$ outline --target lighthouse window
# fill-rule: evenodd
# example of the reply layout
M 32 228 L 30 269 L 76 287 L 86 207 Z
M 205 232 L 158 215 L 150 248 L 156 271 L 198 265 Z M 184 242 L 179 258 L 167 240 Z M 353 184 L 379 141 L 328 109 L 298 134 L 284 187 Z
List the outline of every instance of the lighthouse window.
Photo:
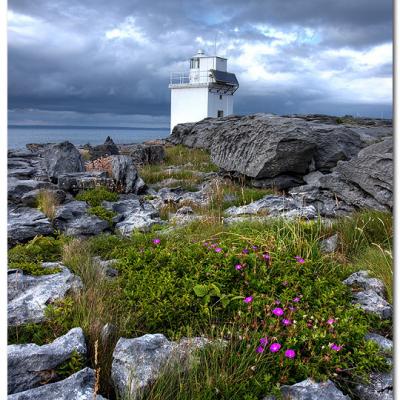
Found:
M 219 94 L 219 98 L 221 101 L 223 96 L 221 94 L 220 96 Z
M 199 66 L 199 60 L 198 58 L 194 58 L 190 60 L 190 68 L 193 69 L 197 68 L 198 70 Z
M 223 110 L 218 110 L 217 117 L 220 118 L 218 117 L 223 117 Z

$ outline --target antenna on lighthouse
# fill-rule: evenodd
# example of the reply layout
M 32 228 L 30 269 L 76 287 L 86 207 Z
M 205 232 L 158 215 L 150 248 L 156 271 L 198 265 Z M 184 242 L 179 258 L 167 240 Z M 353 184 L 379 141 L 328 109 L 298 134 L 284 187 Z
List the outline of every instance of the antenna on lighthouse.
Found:
M 217 43 L 216 45 L 217 41 L 216 43 L 217 39 L 217 36 L 218 32 L 215 33 L 214 44 L 214 54 L 216 57 L 217 53 Z

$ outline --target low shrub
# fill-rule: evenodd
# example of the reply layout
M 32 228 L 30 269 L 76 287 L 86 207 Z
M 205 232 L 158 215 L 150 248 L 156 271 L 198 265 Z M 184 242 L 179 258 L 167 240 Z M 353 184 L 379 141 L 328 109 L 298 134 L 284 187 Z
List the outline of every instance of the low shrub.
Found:
M 19 244 L 15 246 L 8 251 L 8 267 L 14 269 L 20 269 L 29 274 L 36 275 L 41 275 L 55 273 L 61 271 L 57 268 L 42 268 L 42 262 L 49 262 L 60 261 L 61 257 L 61 249 L 63 245 L 68 239 L 60 236 L 59 238 L 38 236 L 25 244 Z
M 103 201 L 109 201 L 113 202 L 118 200 L 119 197 L 117 193 L 113 192 L 102 186 L 92 189 L 87 190 L 80 193 L 76 196 L 76 199 L 82 201 L 86 201 L 91 207 L 95 207 L 100 206 Z
M 96 207 L 91 207 L 88 209 L 88 213 L 92 215 L 94 215 L 108 222 L 110 226 L 114 225 L 112 220 L 117 214 L 117 213 L 111 210 L 106 209 L 102 206 L 94 206 Z

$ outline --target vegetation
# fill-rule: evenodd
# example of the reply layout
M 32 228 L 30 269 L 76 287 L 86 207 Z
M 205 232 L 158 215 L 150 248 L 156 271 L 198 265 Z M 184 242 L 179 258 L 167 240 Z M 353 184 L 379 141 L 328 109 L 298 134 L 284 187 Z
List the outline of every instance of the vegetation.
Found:
M 105 187 L 101 186 L 92 189 L 83 191 L 76 196 L 76 200 L 86 201 L 92 207 L 96 207 L 101 206 L 102 201 L 109 201 L 113 202 L 118 200 L 119 197 L 117 193 L 111 191 Z
M 38 209 L 44 213 L 50 220 L 53 220 L 55 216 L 56 211 L 56 207 L 59 205 L 59 201 L 54 191 L 46 190 L 44 189 L 39 192 L 37 199 L 37 205 Z
M 101 219 L 102 219 L 108 222 L 111 227 L 113 223 L 112 219 L 117 215 L 117 213 L 111 210 L 106 209 L 102 206 L 96 206 L 88 209 L 88 213 L 92 215 L 95 215 Z

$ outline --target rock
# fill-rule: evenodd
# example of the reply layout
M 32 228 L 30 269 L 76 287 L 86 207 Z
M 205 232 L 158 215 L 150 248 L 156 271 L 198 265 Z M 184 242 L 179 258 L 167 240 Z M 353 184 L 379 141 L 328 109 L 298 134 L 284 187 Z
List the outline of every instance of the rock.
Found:
M 356 289 L 371 290 L 375 292 L 380 296 L 384 297 L 385 293 L 385 287 L 382 281 L 376 278 L 370 278 L 367 271 L 358 271 L 349 276 L 346 280 L 343 281 L 344 284 L 351 287 Z
M 58 175 L 58 187 L 61 189 L 71 193 L 76 194 L 81 191 L 95 188 L 101 186 L 107 187 L 111 192 L 117 188 L 113 179 L 107 176 L 107 173 L 103 171 L 91 171 L 89 172 L 85 172 L 62 174 Z
M 180 208 L 176 211 L 176 214 L 181 215 L 185 215 L 192 214 L 194 213 L 192 208 L 188 206 L 184 206 Z
M 139 178 L 137 170 L 133 162 L 131 157 L 124 155 L 120 155 L 116 156 L 111 156 L 111 162 L 112 176 L 120 190 L 125 193 L 139 193 L 144 187 L 144 182 Z
M 94 215 L 89 215 L 88 212 L 89 207 L 85 201 L 72 201 L 61 206 L 57 207 L 54 222 L 55 227 L 69 236 L 85 236 L 96 235 L 102 232 L 110 229 L 109 223 L 106 221 L 101 219 Z
M 353 293 L 354 303 L 359 305 L 364 311 L 368 313 L 375 314 L 382 319 L 390 319 L 392 316 L 392 307 L 386 300 L 381 297 L 373 290 L 367 290 L 365 291 Z
M 372 373 L 369 378 L 371 383 L 367 384 L 358 384 L 353 390 L 355 394 L 359 400 L 391 400 L 394 398 L 393 387 L 393 378 L 392 373 Z
M 337 198 L 333 193 L 328 190 L 321 189 L 315 186 L 309 185 L 304 185 L 290 189 L 288 193 L 292 196 L 298 204 L 302 204 L 303 206 L 310 205 L 314 206 L 319 216 L 331 218 L 343 216 L 351 214 L 355 209 L 354 207 L 349 205 L 345 202 Z
M 120 145 L 120 150 L 122 154 L 127 154 L 132 158 L 134 163 L 138 165 L 159 163 L 163 161 L 165 157 L 165 150 L 163 145 L 157 145 L 136 144 L 132 145 Z
M 318 383 L 309 378 L 294 385 L 288 386 L 284 385 L 281 389 L 282 397 L 284 399 L 289 400 L 343 400 L 347 399 L 350 400 L 349 396 L 345 395 L 337 388 L 333 382 L 329 380 L 325 382 L 320 382 Z
M 320 242 L 320 246 L 321 252 L 326 254 L 328 253 L 332 253 L 336 251 L 338 243 L 338 235 L 337 233 L 325 239 Z
M 122 397 L 131 395 L 132 399 L 138 398 L 146 387 L 157 378 L 165 365 L 169 362 L 178 362 L 182 363 L 190 354 L 194 350 L 204 347 L 209 341 L 203 338 L 186 339 L 179 342 L 171 342 L 163 334 L 148 334 L 134 339 L 119 338 L 113 354 L 113 358 L 111 377 L 113 381 L 117 394 Z
M 301 178 L 307 183 L 305 184 L 317 187 L 321 186 L 320 185 L 320 181 L 319 183 L 320 178 L 324 175 L 319 171 L 313 171 L 302 177 L 304 178 Z
M 26 193 L 21 197 L 20 201 L 22 205 L 29 207 L 36 207 L 38 202 L 38 197 L 43 189 L 38 189 Z M 46 192 L 51 193 L 55 200 L 56 204 L 61 204 L 65 201 L 66 197 L 66 193 L 62 190 L 58 189 L 44 189 Z
M 45 318 L 44 311 L 47 305 L 59 299 L 63 299 L 69 291 L 78 290 L 82 285 L 80 278 L 70 272 L 71 271 L 60 263 L 42 263 L 43 267 L 52 269 L 55 268 L 61 268 L 61 272 L 47 275 L 35 276 L 25 274 L 18 270 L 8 274 L 8 322 L 9 326 L 18 326 L 27 323 L 33 323 L 42 322 Z
M 101 339 L 103 346 L 106 346 L 109 342 L 110 338 L 111 338 L 117 333 L 117 329 L 114 324 L 106 323 L 103 327 L 100 334 Z
M 290 188 L 296 186 L 302 185 L 304 182 L 302 178 L 297 176 L 283 175 L 279 175 L 272 178 L 254 179 L 250 179 L 250 183 L 253 187 L 260 188 L 272 188 L 280 190 L 285 190 Z
M 350 160 L 345 162 L 339 162 L 335 170 L 338 172 L 342 180 L 350 182 L 360 188 L 375 199 L 380 204 L 392 208 L 393 206 L 393 139 L 389 138 L 381 142 L 371 145 L 360 151 L 358 155 Z
M 80 371 L 61 381 L 49 384 L 33 389 L 14 394 L 8 396 L 6 400 L 31 400 L 35 399 L 46 400 L 92 400 L 95 398 L 97 400 L 105 400 L 102 396 L 98 395 L 94 397 L 94 389 L 96 381 L 95 375 L 95 371 L 89 368 L 85 368 Z
M 51 144 L 45 147 L 42 153 L 44 166 L 50 179 L 56 180 L 60 174 L 79 172 L 84 172 L 84 162 L 79 152 L 73 144 L 67 141 L 57 144 Z
M 366 340 L 370 340 L 375 342 L 384 353 L 388 354 L 393 352 L 393 341 L 378 334 L 374 333 L 368 333 L 365 337 Z
M 212 161 L 225 171 L 235 171 L 251 178 L 259 179 L 272 178 L 281 175 L 289 175 L 300 176 L 306 174 L 312 164 L 316 170 L 328 171 L 335 166 L 339 160 L 347 160 L 358 153 L 361 148 L 361 140 L 357 133 L 341 125 L 330 125 L 306 121 L 299 118 L 282 117 L 266 114 L 254 114 L 241 117 L 233 116 L 216 119 L 207 118 L 197 123 L 176 125 L 167 141 L 177 144 L 183 144 L 190 147 L 202 147 L 210 150 Z
M 53 234 L 53 227 L 48 218 L 43 213 L 36 209 L 24 207 L 9 207 L 8 212 L 7 230 L 8 232 L 8 241 L 9 245 L 13 245 L 25 242 L 33 238 L 38 235 L 42 235 L 44 236 Z
M 244 206 L 235 207 L 235 206 L 229 208 L 224 212 L 229 216 L 254 215 L 261 214 L 273 217 L 293 218 L 300 217 L 311 219 L 316 217 L 316 209 L 312 206 L 308 206 L 304 207 L 298 204 L 293 198 L 289 197 L 273 195 L 267 195 L 261 199 Z
M 53 370 L 70 358 L 75 351 L 85 357 L 87 351 L 83 332 L 81 328 L 74 328 L 64 335 L 58 338 L 51 343 L 41 346 L 32 343 L 19 345 L 8 345 L 7 349 L 8 353 L 8 393 L 10 394 L 24 391 L 39 386 L 42 381 L 49 377 L 49 371 Z
M 102 260 L 100 257 L 97 256 L 92 258 L 99 267 L 102 273 L 105 277 L 113 278 L 119 275 L 119 271 L 111 267 L 114 265 L 120 260 L 116 259 L 106 260 Z
M 88 145 L 88 150 L 91 160 L 93 160 L 102 157 L 106 157 L 112 155 L 119 155 L 119 150 L 117 146 L 114 142 L 108 135 L 104 143 L 105 144 L 94 146 L 95 147 L 89 146 Z
M 155 224 L 161 224 L 162 222 L 159 218 L 158 212 L 150 203 L 146 202 L 142 203 L 136 196 L 115 202 L 103 202 L 103 206 L 107 209 L 117 212 L 118 216 L 115 220 L 116 224 L 115 229 L 125 236 L 129 236 L 134 230 L 147 231 Z
M 49 182 L 40 181 L 36 180 L 23 180 L 12 177 L 8 179 L 8 201 L 17 204 L 21 202 L 22 197 L 28 193 L 33 191 L 37 191 L 41 189 L 57 189 L 57 187 Z

